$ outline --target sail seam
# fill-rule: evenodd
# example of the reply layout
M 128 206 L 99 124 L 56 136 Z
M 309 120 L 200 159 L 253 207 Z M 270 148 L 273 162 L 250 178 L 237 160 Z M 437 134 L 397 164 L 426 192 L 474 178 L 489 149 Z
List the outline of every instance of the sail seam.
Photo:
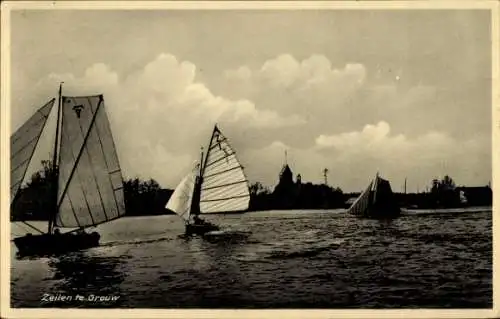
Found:
M 210 147 L 208 151 L 209 151 L 218 146 L 222 144 L 222 142 L 226 141 L 228 139 L 225 137 L 222 138 L 224 139 L 219 140 L 214 144 Z
M 219 201 L 232 199 L 237 198 L 249 197 L 251 195 L 247 194 L 249 195 L 242 195 L 230 197 L 223 198 L 217 199 L 210 199 L 200 200 L 200 202 L 208 202 Z
M 82 182 L 80 178 L 80 175 L 78 171 L 76 171 L 78 181 L 85 201 L 88 211 L 88 213 L 91 219 L 93 225 L 94 224 L 95 224 L 93 216 L 88 202 L 86 193 L 83 186 Z M 87 138 L 84 139 L 82 147 L 80 154 L 80 158 L 79 156 L 78 159 L 75 159 L 75 167 L 74 165 L 75 171 L 78 164 L 84 149 L 85 149 L 87 140 L 90 135 L 90 131 L 93 124 L 89 125 Z M 78 122 L 80 127 L 80 130 L 83 134 L 83 129 L 80 122 Z M 70 194 L 68 194 L 68 197 L 70 197 Z M 74 158 L 74 154 L 72 151 L 73 156 Z M 68 185 L 69 183 L 71 181 L 68 181 Z M 76 218 L 76 213 L 75 216 Z
M 94 167 L 87 144 L 85 146 L 85 150 L 87 155 L 94 180 L 96 187 L 97 192 L 99 196 L 101 206 L 103 210 L 103 212 L 107 220 L 106 208 L 105 210 L 104 204 L 100 190 L 99 184 L 96 176 Z M 87 98 L 89 104 L 92 110 L 92 105 L 90 100 L 91 99 Z M 96 109 L 94 114 L 97 114 L 99 110 L 100 109 Z M 93 129 L 89 126 L 89 130 Z M 92 219 L 94 224 L 95 224 L 94 219 Z M 96 125 L 96 129 L 97 131 L 97 127 Z M 89 137 L 90 139 L 90 134 Z M 98 138 L 99 140 L 99 135 Z
M 108 173 L 108 179 L 111 187 L 114 201 L 117 210 L 118 216 L 120 213 L 118 205 L 118 202 L 116 198 L 115 190 L 113 186 L 113 183 L 110 175 L 117 171 L 120 171 L 120 169 L 116 170 L 112 172 L 109 172 L 109 167 L 104 149 L 100 135 L 99 129 L 97 125 L 96 127 L 97 137 L 99 142 L 103 157 L 106 166 L 106 170 Z M 105 216 L 108 221 L 108 217 L 105 210 L 104 211 Z M 89 102 L 90 104 L 90 100 L 89 98 Z M 105 112 L 104 115 L 106 115 Z
M 214 173 L 204 176 L 204 180 L 205 179 L 222 174 L 239 168 L 243 168 L 241 167 L 243 166 L 239 165 L 234 167 L 218 172 Z
M 111 125 L 109 120 L 107 116 L 105 118 L 108 126 L 109 128 L 109 133 L 114 152 L 114 156 L 116 156 L 116 162 L 118 166 L 117 172 L 118 171 L 120 171 L 121 187 L 118 188 L 113 191 L 120 190 L 124 188 L 123 176 L 121 173 L 121 167 L 119 161 L 118 155 L 116 153 L 116 146 L 113 137 L 111 129 Z M 125 211 L 123 212 L 118 211 L 118 217 L 125 215 Z M 103 103 L 103 96 L 99 95 L 100 100 L 99 104 L 99 106 L 102 101 Z M 116 200 L 117 204 L 118 206 L 118 200 L 117 202 Z
M 25 163 L 31 160 L 31 158 L 28 158 L 22 162 L 13 169 L 12 171 L 16 171 L 18 169 Z
M 47 118 L 41 118 L 34 123 L 30 125 L 27 129 L 22 131 L 23 132 L 17 132 L 15 133 L 19 133 L 20 136 L 13 140 L 11 140 L 12 145 L 13 144 L 16 144 L 22 137 L 23 133 L 25 133 L 29 131 L 32 127 L 36 127 L 37 125 L 45 120 L 45 122 Z M 29 118 L 28 122 L 30 120 Z
M 22 147 L 13 154 L 11 154 L 10 159 L 12 160 L 13 156 L 14 157 L 27 147 L 30 146 L 33 141 L 38 140 L 38 137 L 36 136 L 30 140 Z
M 236 173 L 237 174 L 232 174 L 221 179 L 214 179 L 207 181 L 209 182 L 204 182 L 204 186 L 206 187 L 210 187 L 212 185 L 219 183 L 219 184 L 226 183 L 232 180 L 232 181 L 236 181 L 234 180 L 239 177 L 240 181 L 242 176 L 244 179 L 244 176 Z
M 207 190 L 219 188 L 225 187 L 246 182 L 248 181 L 244 180 L 241 180 L 243 181 L 238 181 L 230 183 L 225 184 L 223 185 L 213 186 L 205 188 L 200 189 L 202 190 Z
M 208 204 L 208 208 L 206 205 L 205 208 L 205 214 L 210 213 L 220 212 L 224 212 L 235 211 L 233 212 L 243 211 L 247 209 L 247 208 L 242 209 L 242 208 L 239 209 L 237 208 L 243 204 L 239 202 L 233 202 L 231 203 L 220 203 Z M 207 212 L 207 210 L 212 210 L 212 212 Z
M 224 156 L 220 158 L 205 165 L 205 168 L 208 167 L 212 166 L 214 164 L 221 161 L 222 160 L 229 158 L 231 155 L 235 155 L 235 152 L 231 152 L 233 153 L 225 154 L 228 156 Z
M 216 171 L 221 167 L 225 166 L 226 165 L 230 163 L 228 162 L 232 162 L 237 164 L 240 165 L 234 153 L 233 154 L 225 157 L 220 157 L 210 163 L 209 170 L 210 171 Z M 226 161 L 227 162 L 223 162 L 224 158 Z

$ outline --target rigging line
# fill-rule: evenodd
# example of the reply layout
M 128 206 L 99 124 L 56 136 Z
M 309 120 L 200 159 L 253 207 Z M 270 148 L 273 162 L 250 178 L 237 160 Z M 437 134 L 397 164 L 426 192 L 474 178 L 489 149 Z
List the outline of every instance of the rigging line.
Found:
M 214 164 L 231 156 L 231 155 L 235 155 L 235 154 L 234 150 L 232 153 L 227 154 L 227 156 L 222 156 L 224 157 L 218 158 L 218 159 L 207 164 L 206 164 L 205 168 L 208 167 L 212 166 Z
M 228 138 L 224 137 L 223 138 L 219 140 L 219 138 L 216 143 L 211 146 L 208 151 L 209 151 L 226 141 L 227 139 Z
M 91 130 L 96 118 L 97 110 L 93 115 L 91 122 L 89 126 L 85 137 L 84 138 L 82 145 L 76 158 L 75 159 L 73 149 L 71 149 L 71 153 L 75 161 L 71 172 L 62 194 L 58 204 L 58 208 L 59 208 L 65 195 L 68 190 L 69 185 L 73 177 L 79 162 L 84 149 L 85 149 L 86 143 L 90 135 Z M 78 179 L 82 192 L 89 214 L 93 225 L 96 225 L 92 215 L 82 183 L 77 172 Z M 83 133 L 83 130 L 79 121 L 80 132 Z M 99 102 L 97 109 L 99 109 L 100 104 Z M 76 213 L 74 212 L 74 213 L 76 217 Z
M 203 176 L 205 171 L 210 153 L 210 152 L 211 151 L 207 150 L 205 158 L 203 162 L 203 164 L 200 168 L 200 175 Z M 210 149 L 210 145 L 211 146 L 215 135 L 218 130 L 216 124 L 213 129 L 212 134 L 210 140 L 208 149 Z M 200 161 L 200 165 L 202 164 Z
M 228 144 L 229 149 L 233 151 L 233 154 L 235 154 L 235 150 L 234 152 L 232 145 L 231 147 L 231 143 L 228 142 L 230 141 L 226 141 L 227 146 Z M 248 179 L 244 171 L 243 166 L 242 167 L 242 172 L 245 178 L 245 179 L 249 180 Z M 234 155 L 235 159 L 238 163 L 238 164 L 242 165 L 241 164 L 236 155 Z
M 30 159 L 29 157 L 23 161 L 18 165 L 11 170 L 13 172 L 20 168 L 23 164 L 31 160 Z
M 17 132 L 16 132 L 12 135 L 10 143 L 15 144 L 22 138 L 22 135 L 24 135 L 24 133 L 28 132 L 34 127 L 39 126 L 37 125 L 45 120 L 46 121 L 48 117 L 46 117 L 44 116 L 36 121 L 36 122 L 28 126 L 25 130 Z M 17 134 L 21 135 L 20 136 L 12 140 L 12 136 L 13 137 Z M 30 119 L 24 124 L 27 124 L 31 119 L 30 117 Z M 50 114 L 50 111 L 49 112 Z
M 22 151 L 32 144 L 33 141 L 38 140 L 38 138 L 35 134 L 35 137 L 30 140 L 24 145 L 14 153 L 10 155 L 10 160 Z
M 68 192 L 68 196 L 67 196 L 73 216 L 75 220 L 75 221 L 79 227 L 81 226 L 79 221 L 77 217 L 75 208 L 73 205 L 70 194 Z M 55 222 L 58 217 L 61 226 L 63 223 L 62 219 L 59 214 L 60 206 L 58 206 L 57 209 L 57 215 L 55 220 Z M 68 148 L 68 151 L 71 151 L 71 154 L 74 160 L 74 155 L 72 151 L 72 149 Z M 60 147 L 63 143 L 63 139 L 61 134 L 61 141 Z M 62 152 L 60 151 L 59 153 L 59 157 L 60 157 Z M 67 135 L 65 135 L 66 137 L 67 140 Z M 62 150 L 62 148 L 61 146 L 61 150 Z M 62 200 L 61 203 L 62 205 Z
M 17 187 L 19 185 L 20 181 L 18 181 L 13 184 L 12 185 L 10 188 L 11 192 L 13 189 L 13 188 Z
M 61 135 L 59 141 L 59 151 L 57 161 L 58 165 L 57 178 L 58 178 L 57 182 L 59 185 L 59 175 L 61 172 L 59 165 L 62 151 L 64 149 L 62 148 L 63 140 L 63 131 L 65 128 L 63 124 L 64 124 L 64 115 L 61 119 Z M 80 223 L 77 217 L 75 208 L 72 202 L 70 194 L 68 194 L 68 199 L 73 216 L 77 225 L 80 226 Z M 55 216 L 51 217 L 53 218 L 53 223 L 57 225 L 57 219 L 59 219 L 60 225 L 64 224 L 60 215 L 60 206 L 58 205 L 57 204 L 56 209 Z M 74 156 L 72 148 L 68 148 L 68 150 L 72 156 L 74 160 Z M 58 197 L 57 199 L 58 194 L 56 194 L 56 205 L 57 203 Z M 67 140 L 68 138 L 67 133 L 65 136 Z M 64 102 L 66 102 L 66 99 L 64 99 Z
M 59 206 L 65 194 L 76 169 L 76 165 L 80 158 L 82 154 L 87 140 L 90 134 L 91 129 L 95 121 L 96 115 L 97 115 L 97 111 L 93 114 L 93 117 L 90 124 L 86 135 L 84 139 L 83 143 L 75 160 L 75 164 L 72 169 L 70 173 L 70 175 L 63 191 L 61 194 L 61 199 L 59 199 L 59 203 L 58 206 Z M 99 108 L 102 100 L 100 100 L 96 110 L 100 109 Z
M 251 195 L 247 194 L 249 195 L 242 195 L 230 197 L 225 198 L 215 199 L 200 200 L 200 204 L 202 202 L 208 202 L 219 201 L 228 200 L 232 199 L 239 198 L 249 197 Z
M 87 199 L 86 193 L 84 190 L 83 184 L 78 171 L 77 172 L 78 179 L 82 192 L 83 196 L 85 200 L 87 207 L 92 223 L 93 224 L 95 225 L 95 221 Z M 89 133 L 86 140 L 84 140 L 82 149 L 86 149 L 85 150 L 88 156 L 88 153 L 87 143 L 89 136 L 90 138 L 90 133 L 92 126 L 93 125 L 89 125 L 88 131 Z M 78 119 L 78 124 L 83 135 L 83 129 L 79 120 Z M 80 162 L 81 161 L 76 162 L 75 160 L 75 168 Z M 99 194 L 99 191 L 97 187 L 97 183 L 94 178 L 94 180 L 98 192 Z M 90 167 L 92 163 L 91 164 L 90 158 L 89 161 Z
M 42 234 L 44 234 L 44 232 L 32 225 L 25 221 L 22 221 L 20 222 L 28 226 Z

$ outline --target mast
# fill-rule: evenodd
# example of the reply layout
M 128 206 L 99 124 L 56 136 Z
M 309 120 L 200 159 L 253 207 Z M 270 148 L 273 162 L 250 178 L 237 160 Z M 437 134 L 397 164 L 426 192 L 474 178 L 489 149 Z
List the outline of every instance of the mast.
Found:
M 58 194 L 58 162 L 57 164 L 58 156 L 58 144 L 60 124 L 61 103 L 62 97 L 62 84 L 65 82 L 61 82 L 60 85 L 59 90 L 58 103 L 56 129 L 54 145 L 54 149 L 52 163 L 52 175 L 53 179 L 52 183 L 54 200 L 53 198 L 53 208 L 49 217 L 48 226 L 48 234 L 52 234 L 54 218 L 56 216 L 58 208 L 57 198 Z
M 201 147 L 201 154 L 199 168 L 197 176 L 195 178 L 195 184 L 193 190 L 193 195 L 191 199 L 190 214 L 191 215 L 199 215 L 200 211 L 200 198 L 201 190 L 202 178 L 202 174 L 203 152 L 203 147 Z

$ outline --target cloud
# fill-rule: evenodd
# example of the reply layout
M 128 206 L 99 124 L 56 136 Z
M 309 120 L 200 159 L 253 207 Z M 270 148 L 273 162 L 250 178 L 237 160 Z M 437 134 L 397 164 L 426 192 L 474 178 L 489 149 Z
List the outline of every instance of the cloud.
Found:
M 174 187 L 193 162 L 198 159 L 200 147 L 207 145 L 213 124 L 217 122 L 237 151 L 250 179 L 274 186 L 284 160 L 284 151 L 288 149 L 288 161 L 295 173 L 301 173 L 304 181 L 321 182 L 323 169 L 328 168 L 330 173 L 329 181 L 347 191 L 362 189 L 377 170 L 398 185 L 408 176 L 410 189 L 425 185 L 437 175 L 451 174 L 458 183 L 469 184 L 486 183 L 491 177 L 491 139 L 489 131 L 479 130 L 460 135 L 449 129 L 463 122 L 466 112 L 452 112 L 444 106 L 449 102 L 447 92 L 428 84 L 404 85 L 404 73 L 397 82 L 374 78 L 364 64 L 354 62 L 336 65 L 325 56 L 316 54 L 300 60 L 289 54 L 274 57 L 255 67 L 243 65 L 200 80 L 196 65 L 188 61 L 181 61 L 171 54 L 161 54 L 130 74 L 121 73 L 102 63 L 93 64 L 81 74 L 51 74 L 35 84 L 36 97 L 30 105 L 40 105 L 40 97 L 53 96 L 58 81 L 65 80 L 64 93 L 70 95 L 78 95 L 104 93 L 106 106 L 125 176 L 153 177 L 165 187 Z M 24 109 L 17 114 L 17 123 L 26 114 Z
M 323 181 L 322 169 L 329 168 L 329 183 L 334 186 L 339 186 L 345 191 L 360 191 L 377 172 L 390 180 L 395 190 L 400 191 L 404 182 L 404 178 L 408 178 L 408 190 L 415 191 L 418 187 L 422 191 L 433 178 L 451 174 L 458 184 L 475 185 L 479 179 L 486 182 L 490 179 L 490 171 L 484 169 L 484 165 L 492 162 L 489 147 L 490 136 L 471 137 L 465 140 L 458 140 L 443 132 L 432 131 L 412 138 L 400 133 L 392 133 L 390 125 L 383 120 L 375 124 L 367 124 L 359 130 L 330 135 L 323 134 L 316 137 L 312 146 L 303 148 L 294 148 L 280 141 L 274 141 L 267 146 L 244 153 L 245 160 L 257 163 L 263 167 L 251 168 L 250 175 L 268 185 L 276 185 L 280 168 L 284 161 L 284 151 L 288 149 L 288 161 L 295 175 L 301 173 L 303 181 L 319 183 Z
M 64 81 L 64 95 L 104 94 L 108 114 L 125 174 L 132 176 L 156 177 L 160 183 L 171 187 L 177 183 L 180 175 L 187 171 L 186 164 L 198 158 L 199 147 L 207 143 L 213 126 L 216 122 L 223 127 L 233 128 L 237 127 L 257 130 L 302 125 L 306 122 L 298 115 L 283 116 L 272 110 L 259 108 L 249 99 L 231 99 L 214 94 L 205 84 L 196 81 L 196 67 L 192 62 L 178 60 L 175 56 L 168 54 L 160 54 L 157 58 L 147 64 L 141 69 L 131 74 L 119 74 L 103 63 L 95 64 L 86 69 L 83 75 L 79 76 L 70 73 L 62 74 L 51 74 L 39 81 L 35 86 L 36 96 L 54 96 L 54 88 L 60 81 Z
M 434 125 L 433 129 L 441 125 L 441 108 L 436 108 L 437 98 L 444 94 L 431 85 L 423 83 L 413 86 L 405 84 L 403 74 L 398 80 L 394 76 L 390 79 L 380 79 L 376 70 L 368 70 L 364 64 L 355 62 L 335 65 L 325 55 L 315 54 L 300 60 L 289 54 L 283 54 L 263 62 L 260 66 L 252 67 L 245 65 L 225 71 L 223 79 L 214 81 L 214 90 L 235 99 L 249 99 L 264 109 L 274 111 L 283 116 L 298 116 L 307 121 L 306 129 L 298 131 L 293 127 L 285 128 L 274 137 L 292 146 L 303 147 L 319 134 L 337 134 L 368 123 L 376 123 L 384 119 L 391 121 L 397 129 L 405 128 L 412 134 L 423 134 L 430 128 L 412 119 L 423 119 L 429 114 L 435 114 L 428 123 Z

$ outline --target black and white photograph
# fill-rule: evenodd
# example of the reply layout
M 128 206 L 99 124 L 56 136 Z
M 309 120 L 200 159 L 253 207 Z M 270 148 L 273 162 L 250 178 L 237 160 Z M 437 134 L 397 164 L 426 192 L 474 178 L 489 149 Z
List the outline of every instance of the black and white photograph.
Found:
M 493 317 L 493 242 L 495 153 L 498 83 L 498 2 L 482 1 L 434 6 L 427 2 L 340 2 L 319 4 L 299 2 L 208 2 L 106 2 L 49 2 L 4 1 L 2 9 L 2 43 L 2 280 L 2 318 L 22 318 L 21 309 L 63 310 L 116 309 L 305 310 L 341 310 L 437 310 L 469 311 L 469 317 Z M 419 317 L 418 311 L 404 317 Z

